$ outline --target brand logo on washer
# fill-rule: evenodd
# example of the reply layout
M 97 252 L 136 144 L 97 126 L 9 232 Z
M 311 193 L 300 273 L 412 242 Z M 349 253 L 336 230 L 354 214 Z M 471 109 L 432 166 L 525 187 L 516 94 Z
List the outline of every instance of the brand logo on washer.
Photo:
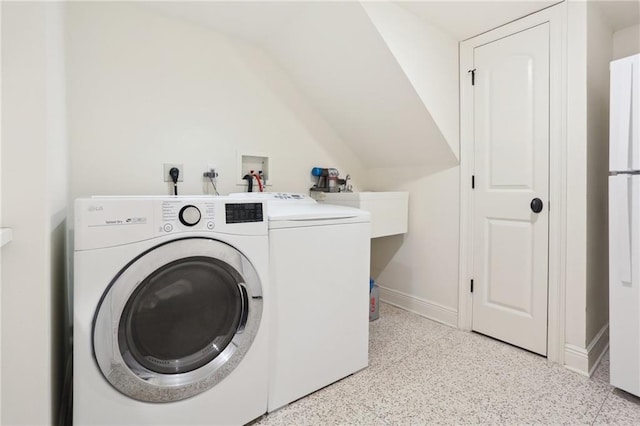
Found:
M 127 218 L 126 221 L 127 224 L 146 224 L 147 220 L 147 218 L 145 217 L 130 217 L 132 218 Z
M 90 212 L 103 211 L 104 209 L 105 208 L 101 205 L 91 205 L 88 207 L 88 211 Z

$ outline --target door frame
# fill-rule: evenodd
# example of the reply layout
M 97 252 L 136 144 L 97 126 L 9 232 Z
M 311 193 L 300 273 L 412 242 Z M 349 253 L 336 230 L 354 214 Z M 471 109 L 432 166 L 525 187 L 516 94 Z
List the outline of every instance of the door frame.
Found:
M 458 328 L 468 331 L 472 329 L 472 296 L 470 290 L 473 268 L 473 193 L 471 187 L 474 164 L 473 127 L 473 92 L 468 71 L 473 69 L 473 51 L 476 47 L 544 23 L 549 23 L 550 37 L 550 51 L 549 170 L 549 244 L 548 285 L 547 348 L 547 359 L 552 362 L 564 364 L 566 260 L 566 181 L 567 167 L 566 64 L 566 21 L 567 13 L 565 1 L 464 41 L 460 43 L 460 221 Z

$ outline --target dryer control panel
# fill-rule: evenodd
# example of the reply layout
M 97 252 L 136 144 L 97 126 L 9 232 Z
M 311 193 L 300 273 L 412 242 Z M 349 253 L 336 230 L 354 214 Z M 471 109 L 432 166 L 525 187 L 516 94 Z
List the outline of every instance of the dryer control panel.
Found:
M 287 202 L 298 205 L 303 204 L 317 204 L 316 200 L 305 194 L 295 193 L 271 192 L 252 192 L 250 193 L 233 193 L 228 196 L 231 198 L 241 198 L 253 200 L 263 200 L 270 202 L 286 203 Z

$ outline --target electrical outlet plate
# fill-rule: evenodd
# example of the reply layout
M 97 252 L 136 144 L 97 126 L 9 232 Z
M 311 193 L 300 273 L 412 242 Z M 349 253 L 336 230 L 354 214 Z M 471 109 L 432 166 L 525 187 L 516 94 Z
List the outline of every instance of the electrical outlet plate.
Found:
M 178 182 L 183 182 L 184 175 L 183 164 L 169 163 L 164 163 L 163 171 L 164 173 L 164 181 L 167 182 L 172 182 L 172 179 L 169 173 L 170 169 L 174 167 L 178 168 L 179 172 L 178 178 Z
M 210 177 L 216 180 L 219 176 L 218 168 L 214 164 L 210 163 L 205 166 L 204 174 L 203 172 L 203 177 L 208 180 L 210 175 L 208 174 L 213 172 L 213 176 Z

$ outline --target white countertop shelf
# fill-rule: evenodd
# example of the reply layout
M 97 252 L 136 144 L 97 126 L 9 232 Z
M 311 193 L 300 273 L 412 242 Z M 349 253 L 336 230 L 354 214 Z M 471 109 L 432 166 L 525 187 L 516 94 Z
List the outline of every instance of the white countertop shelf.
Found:
M 392 235 L 403 234 L 408 232 L 408 192 L 376 192 L 372 191 L 327 193 L 323 192 L 311 191 L 311 196 L 319 202 L 323 202 L 326 204 L 335 204 L 359 208 L 371 212 L 371 218 L 372 238 L 382 237 Z
M 2 247 L 12 241 L 13 234 L 11 228 L 0 228 L 0 247 Z

